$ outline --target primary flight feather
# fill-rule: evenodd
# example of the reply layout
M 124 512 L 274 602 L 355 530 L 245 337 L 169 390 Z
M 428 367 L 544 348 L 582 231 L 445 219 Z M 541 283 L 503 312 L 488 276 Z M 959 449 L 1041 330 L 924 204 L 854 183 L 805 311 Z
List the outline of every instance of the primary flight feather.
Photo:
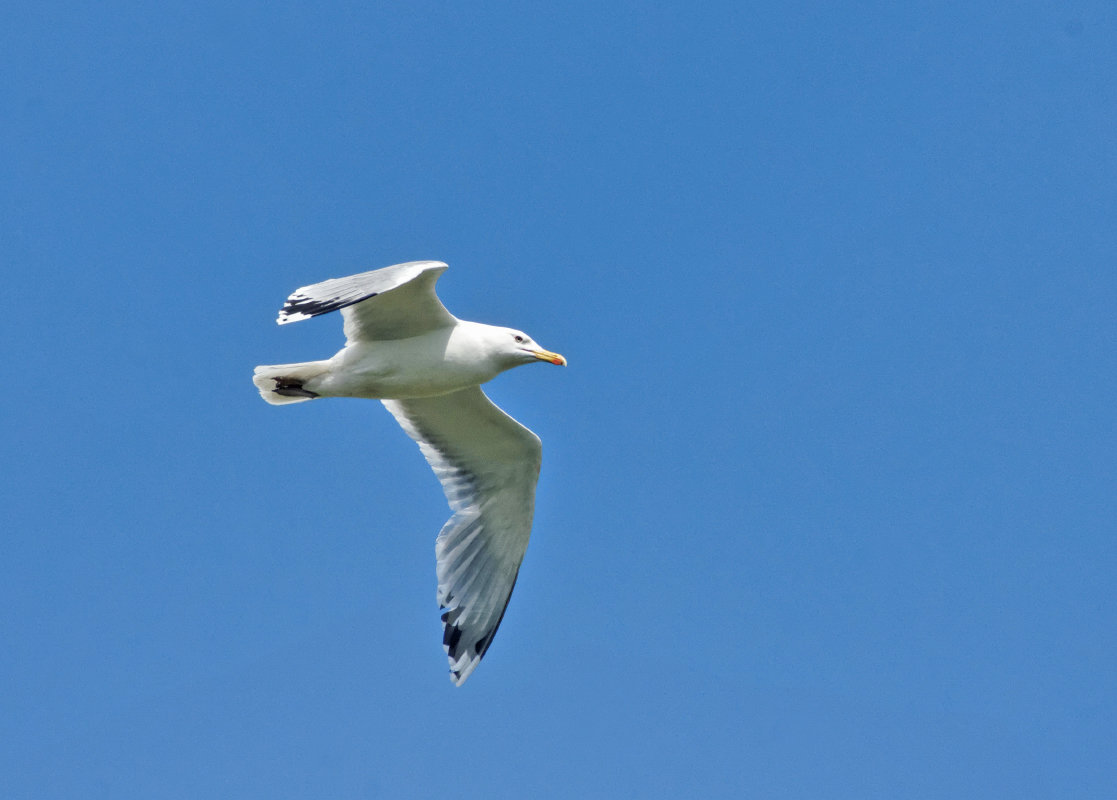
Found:
M 453 514 L 436 539 L 438 596 L 452 681 L 459 686 L 471 674 L 490 645 L 507 607 L 530 534 L 541 455 L 540 438 L 494 405 L 479 386 L 514 366 L 542 361 L 565 366 L 565 357 L 541 348 L 522 331 L 459 320 L 447 311 L 435 294 L 435 283 L 448 266 L 435 260 L 406 263 L 302 287 L 289 296 L 276 321 L 282 325 L 340 309 L 344 322 L 345 346 L 329 360 L 256 367 L 253 380 L 265 400 L 276 405 L 327 397 L 379 398 L 409 436 L 416 441 L 442 485 Z

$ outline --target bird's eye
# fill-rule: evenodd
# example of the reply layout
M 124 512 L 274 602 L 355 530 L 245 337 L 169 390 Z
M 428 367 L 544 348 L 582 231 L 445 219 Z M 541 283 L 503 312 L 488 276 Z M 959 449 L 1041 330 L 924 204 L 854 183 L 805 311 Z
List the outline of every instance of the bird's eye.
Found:
M 522 343 L 526 340 L 525 339 L 522 335 L 516 335 L 514 338 L 517 343 Z

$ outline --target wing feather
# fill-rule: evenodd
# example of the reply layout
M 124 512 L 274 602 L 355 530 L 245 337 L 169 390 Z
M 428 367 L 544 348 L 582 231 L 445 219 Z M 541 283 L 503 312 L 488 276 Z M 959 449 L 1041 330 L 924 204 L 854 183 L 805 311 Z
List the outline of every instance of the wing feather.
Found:
M 337 310 L 342 310 L 348 342 L 407 338 L 456 323 L 455 319 L 440 302 L 435 292 L 437 278 L 448 268 L 444 262 L 418 260 L 341 278 L 332 279 L 300 288 L 289 296 L 277 318 L 279 324 L 291 323 Z
M 406 432 L 414 439 L 439 479 L 453 513 L 436 540 L 438 595 L 444 630 L 444 642 L 454 683 L 459 685 L 469 676 L 489 647 L 507 607 L 529 539 L 534 507 L 534 497 L 541 461 L 541 445 L 537 436 L 494 405 L 478 386 L 445 395 L 427 398 L 382 401 Z

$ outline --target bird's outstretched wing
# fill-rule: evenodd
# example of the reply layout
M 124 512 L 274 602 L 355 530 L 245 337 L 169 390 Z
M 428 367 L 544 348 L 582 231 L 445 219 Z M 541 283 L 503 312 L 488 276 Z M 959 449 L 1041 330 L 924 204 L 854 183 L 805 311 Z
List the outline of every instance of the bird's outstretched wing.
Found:
M 436 539 L 438 599 L 442 612 L 444 640 L 453 682 L 459 686 L 473 671 L 488 648 L 504 615 L 529 538 L 533 515 L 535 490 L 541 462 L 541 444 L 537 436 L 494 405 L 479 387 L 471 387 L 450 394 L 426 398 L 381 401 L 418 445 L 441 483 L 453 514 Z
M 349 342 L 407 338 L 455 324 L 456 320 L 444 307 L 435 293 L 435 282 L 447 268 L 446 263 L 434 261 L 416 261 L 396 265 L 302 287 L 290 295 L 276 320 L 281 325 L 341 309 L 344 320 L 344 332 Z

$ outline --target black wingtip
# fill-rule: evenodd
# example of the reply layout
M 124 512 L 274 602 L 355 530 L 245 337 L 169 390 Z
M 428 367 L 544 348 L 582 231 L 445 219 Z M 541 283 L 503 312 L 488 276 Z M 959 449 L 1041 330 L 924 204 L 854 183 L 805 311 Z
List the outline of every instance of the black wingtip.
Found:
M 278 322 L 282 324 L 328 313 L 350 306 L 376 296 L 378 292 L 373 292 L 353 299 L 343 298 L 336 298 L 318 299 L 296 294 L 291 296 L 285 303 L 279 314 Z

